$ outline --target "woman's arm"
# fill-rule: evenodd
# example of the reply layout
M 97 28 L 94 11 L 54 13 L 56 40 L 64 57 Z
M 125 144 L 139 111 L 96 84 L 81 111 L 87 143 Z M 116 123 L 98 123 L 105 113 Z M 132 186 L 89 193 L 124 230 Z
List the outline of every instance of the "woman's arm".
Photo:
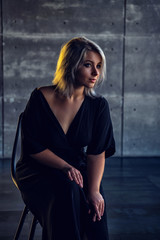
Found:
M 93 221 L 96 221 L 96 219 L 100 220 L 104 212 L 104 200 L 102 196 L 99 191 L 102 178 L 104 170 L 105 162 L 105 152 L 102 153 L 97 155 L 88 155 L 87 160 L 87 166 L 88 184 L 88 200 L 94 208 Z
M 81 187 L 83 187 L 83 178 L 79 170 L 78 170 L 69 164 L 61 158 L 59 157 L 51 151 L 49 149 L 45 149 L 44 151 L 35 154 L 31 154 L 31 157 L 35 159 L 42 164 L 43 164 L 52 168 L 55 168 L 63 171 L 68 177 L 71 181 L 75 181 Z

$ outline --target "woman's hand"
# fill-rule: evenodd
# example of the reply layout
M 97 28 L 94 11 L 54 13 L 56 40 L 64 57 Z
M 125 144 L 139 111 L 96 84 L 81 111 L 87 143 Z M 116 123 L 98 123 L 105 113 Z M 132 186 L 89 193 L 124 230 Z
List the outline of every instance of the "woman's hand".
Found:
M 67 174 L 68 178 L 72 181 L 74 181 L 79 185 L 80 185 L 81 188 L 83 188 L 83 178 L 80 172 L 80 171 L 73 167 L 74 166 L 69 165 L 69 167 L 66 167 L 62 170 Z
M 90 206 L 91 204 L 91 209 L 89 210 L 89 214 L 92 214 L 93 216 L 93 221 L 95 222 L 96 220 L 100 221 L 102 216 L 103 216 L 104 212 L 104 207 L 105 209 L 104 203 L 105 205 L 104 200 L 102 196 L 99 192 L 94 192 L 89 194 L 88 195 L 88 201 Z

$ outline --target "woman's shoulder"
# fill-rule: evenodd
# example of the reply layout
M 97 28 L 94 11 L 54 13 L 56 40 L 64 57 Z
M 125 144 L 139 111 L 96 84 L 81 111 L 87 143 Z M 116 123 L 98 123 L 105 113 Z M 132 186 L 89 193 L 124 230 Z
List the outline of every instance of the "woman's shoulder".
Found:
M 38 102 L 44 100 L 45 97 L 45 100 L 50 101 L 52 101 L 54 91 L 54 87 L 52 86 L 40 86 L 42 87 L 38 87 L 34 89 L 31 93 L 29 100 L 29 103 L 33 103 L 35 102 L 40 103 Z
M 104 96 L 100 95 L 93 98 L 91 97 L 89 97 L 89 102 L 88 100 L 89 104 L 88 107 L 90 110 L 91 111 L 98 117 L 99 115 L 103 113 L 104 114 L 108 114 L 109 110 L 109 106 L 108 102 Z
M 95 105 L 100 106 L 108 105 L 108 101 L 107 100 L 104 96 L 100 95 L 99 95 L 92 97 L 88 96 L 90 103 Z
M 50 86 L 42 86 L 37 88 L 37 91 L 39 91 L 45 95 L 48 95 L 53 94 L 53 93 L 55 89 L 53 85 L 48 85 Z
M 44 97 L 48 100 L 53 97 L 55 88 L 53 85 L 48 85 L 50 86 L 42 86 L 38 88 L 37 87 L 37 92 L 41 92 L 39 93 L 43 94 Z

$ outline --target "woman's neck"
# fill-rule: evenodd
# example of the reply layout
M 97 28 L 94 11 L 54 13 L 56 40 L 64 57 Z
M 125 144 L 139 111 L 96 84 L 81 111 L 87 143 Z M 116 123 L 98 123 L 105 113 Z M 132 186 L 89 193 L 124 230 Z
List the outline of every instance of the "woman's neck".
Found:
M 72 95 L 67 97 L 62 94 L 61 94 L 57 91 L 55 92 L 55 96 L 60 100 L 62 101 L 67 100 L 72 102 L 77 100 L 81 100 L 84 99 L 85 94 L 84 93 L 84 87 L 82 86 L 80 87 L 75 87 L 73 90 L 73 91 Z
M 80 98 L 84 98 L 84 87 L 82 86 L 80 87 L 78 87 L 74 88 L 73 93 L 71 97 L 72 100 L 75 100 Z

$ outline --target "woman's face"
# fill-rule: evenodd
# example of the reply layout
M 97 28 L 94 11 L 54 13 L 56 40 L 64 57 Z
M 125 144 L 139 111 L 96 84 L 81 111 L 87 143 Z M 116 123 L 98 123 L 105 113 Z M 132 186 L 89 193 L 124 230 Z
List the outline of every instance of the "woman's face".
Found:
M 93 88 L 100 75 L 101 71 L 102 64 L 102 60 L 101 56 L 97 53 L 93 51 L 87 51 L 84 56 L 83 60 L 82 61 L 79 65 L 76 74 L 76 80 L 77 86 L 83 86 L 89 88 Z

